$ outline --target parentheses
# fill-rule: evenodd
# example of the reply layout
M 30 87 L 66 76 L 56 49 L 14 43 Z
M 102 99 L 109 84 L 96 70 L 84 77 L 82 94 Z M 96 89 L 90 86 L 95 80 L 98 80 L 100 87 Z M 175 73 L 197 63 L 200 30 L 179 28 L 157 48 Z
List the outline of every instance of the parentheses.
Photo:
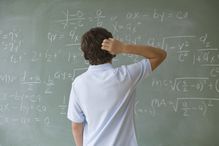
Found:
M 182 81 L 178 81 L 178 83 L 177 81 L 175 87 L 177 91 L 181 91 L 179 87 L 179 86 L 181 82 Z
M 134 106 L 134 111 L 135 115 L 137 115 L 137 111 L 136 111 L 138 103 L 139 103 L 139 100 L 137 100 Z
M 204 85 L 201 81 L 199 81 L 200 85 L 200 89 L 199 90 L 200 92 L 203 91 Z
M 203 102 L 204 108 L 203 113 L 202 113 L 204 117 L 206 115 L 208 108 L 205 102 L 203 100 L 202 104 Z

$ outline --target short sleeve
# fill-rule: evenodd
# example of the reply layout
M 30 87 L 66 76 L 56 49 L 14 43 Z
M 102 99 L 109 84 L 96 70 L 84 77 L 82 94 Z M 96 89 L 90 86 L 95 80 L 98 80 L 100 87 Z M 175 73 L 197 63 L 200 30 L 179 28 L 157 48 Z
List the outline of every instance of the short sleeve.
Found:
M 133 64 L 127 65 L 127 69 L 134 83 L 137 83 L 142 80 L 146 78 L 147 76 L 148 78 L 149 73 L 150 75 L 152 71 L 151 66 L 149 59 L 144 59 L 138 62 Z
M 79 123 L 83 123 L 85 118 L 84 119 L 84 114 L 79 104 L 77 95 L 76 94 L 73 84 L 72 86 L 69 99 L 69 103 L 68 107 L 67 118 L 73 122 Z

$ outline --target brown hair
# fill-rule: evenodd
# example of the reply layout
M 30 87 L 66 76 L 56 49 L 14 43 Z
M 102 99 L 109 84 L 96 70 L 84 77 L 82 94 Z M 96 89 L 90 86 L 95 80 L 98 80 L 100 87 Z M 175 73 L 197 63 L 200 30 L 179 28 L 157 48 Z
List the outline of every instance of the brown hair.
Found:
M 110 32 L 104 28 L 100 27 L 94 27 L 96 28 L 91 28 L 90 30 L 83 34 L 82 38 L 81 39 L 81 48 L 84 54 L 84 58 L 87 60 L 89 60 L 89 62 L 91 65 L 95 65 L 107 63 L 111 61 L 113 57 L 117 56 L 115 55 L 113 55 L 108 52 L 108 51 L 101 49 L 102 43 L 104 39 L 112 38 L 113 37 L 111 33 L 112 32 Z

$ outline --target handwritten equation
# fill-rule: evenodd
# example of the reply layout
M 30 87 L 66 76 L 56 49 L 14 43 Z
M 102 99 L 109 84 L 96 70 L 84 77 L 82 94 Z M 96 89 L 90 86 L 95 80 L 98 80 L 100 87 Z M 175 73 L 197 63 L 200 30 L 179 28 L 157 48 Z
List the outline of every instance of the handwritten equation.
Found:
M 211 81 L 209 77 L 182 77 L 180 78 L 176 78 L 173 80 L 159 80 L 153 79 L 152 83 L 152 87 L 169 87 L 170 89 L 171 90 L 181 92 L 188 92 L 195 91 L 202 92 L 207 90 L 212 91 L 219 92 L 219 79 L 212 80 Z
M 174 34 L 165 32 L 165 30 L 158 33 L 152 24 L 156 24 L 159 27 L 174 25 L 172 22 L 179 24 L 190 21 L 192 15 L 187 11 L 177 10 L 177 11 L 154 9 L 146 9 L 143 11 L 127 11 L 120 14 L 109 14 L 103 9 L 96 9 L 89 12 L 82 9 L 73 9 L 67 8 L 60 11 L 55 12 L 56 16 L 44 23 L 48 28 L 46 32 L 42 33 L 44 36 L 35 36 L 43 39 L 39 42 L 36 42 L 37 46 L 27 46 L 31 40 L 26 35 L 34 35 L 19 27 L 8 29 L 0 29 L 0 56 L 1 60 L 0 67 L 0 88 L 1 92 L 0 97 L 0 125 L 8 124 L 15 125 L 22 125 L 36 123 L 40 123 L 49 126 L 53 124 L 54 114 L 62 120 L 66 118 L 70 86 L 72 81 L 79 75 L 87 70 L 89 63 L 83 59 L 83 55 L 80 49 L 80 41 L 81 35 L 91 27 L 99 26 L 108 28 L 113 33 L 114 37 L 119 39 L 128 43 L 150 45 L 162 48 L 167 51 L 168 55 L 167 60 L 162 65 L 165 71 L 162 70 L 161 76 L 152 76 L 151 81 L 147 79 L 147 85 L 152 89 L 160 89 L 166 92 L 170 93 L 169 97 L 152 97 L 149 104 L 142 102 L 140 98 L 135 104 L 135 113 L 137 116 L 147 114 L 154 116 L 159 116 L 160 111 L 164 109 L 165 112 L 180 114 L 189 118 L 193 114 L 201 114 L 201 118 L 207 116 L 209 112 L 216 112 L 218 107 L 216 105 L 219 101 L 219 49 L 209 37 L 211 34 L 207 32 L 201 32 L 193 33 L 185 31 L 185 33 L 177 32 Z M 131 54 L 122 54 L 112 60 L 116 65 L 120 65 L 140 61 L 141 57 Z M 176 70 L 172 77 L 165 70 L 172 70 L 173 66 Z M 213 94 L 207 98 L 206 94 Z M 151 29 L 155 33 L 150 33 Z M 197 72 L 202 72 L 198 75 L 197 76 Z
M 188 117 L 192 116 L 198 112 L 204 117 L 205 117 L 208 112 L 210 108 L 217 108 L 213 106 L 215 102 L 219 102 L 219 98 L 217 96 L 216 98 L 212 97 L 213 98 L 207 97 L 178 97 L 174 99 L 162 98 L 152 98 L 150 105 L 143 106 L 141 105 L 139 99 L 135 104 L 135 113 L 136 115 L 141 114 L 145 114 L 147 113 L 153 116 L 156 116 L 158 113 L 161 114 L 162 110 L 165 109 L 175 113 L 181 113 L 183 116 Z
M 39 93 L 38 95 L 32 94 L 23 94 L 25 93 L 19 94 L 16 90 L 14 94 L 10 93 L 1 93 L 0 102 L 0 114 L 1 112 L 0 119 L 0 125 L 9 124 L 18 125 L 22 125 L 34 123 L 41 123 L 45 125 L 49 126 L 50 122 L 50 118 L 47 112 L 47 105 L 45 105 L 42 101 L 42 97 Z M 14 115 L 9 114 L 12 113 L 18 113 Z M 34 114 L 32 113 L 37 113 L 39 114 Z M 33 116 L 30 115 L 35 115 Z

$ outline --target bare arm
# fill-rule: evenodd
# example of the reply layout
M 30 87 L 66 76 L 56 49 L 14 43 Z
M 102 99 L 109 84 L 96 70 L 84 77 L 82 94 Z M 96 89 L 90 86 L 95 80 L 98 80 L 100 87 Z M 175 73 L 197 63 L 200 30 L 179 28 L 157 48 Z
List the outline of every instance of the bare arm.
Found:
M 76 146 L 83 146 L 83 123 L 76 123 L 72 122 L 72 132 Z
M 142 56 L 146 58 L 150 61 L 152 69 L 153 70 L 159 66 L 163 61 L 166 57 L 166 55 L 167 55 L 165 51 L 159 48 L 154 47 L 150 46 L 141 45 L 127 44 L 124 43 L 118 40 L 111 38 L 107 39 L 105 39 L 102 44 L 102 49 L 109 51 L 112 54 L 127 53 L 134 54 Z

